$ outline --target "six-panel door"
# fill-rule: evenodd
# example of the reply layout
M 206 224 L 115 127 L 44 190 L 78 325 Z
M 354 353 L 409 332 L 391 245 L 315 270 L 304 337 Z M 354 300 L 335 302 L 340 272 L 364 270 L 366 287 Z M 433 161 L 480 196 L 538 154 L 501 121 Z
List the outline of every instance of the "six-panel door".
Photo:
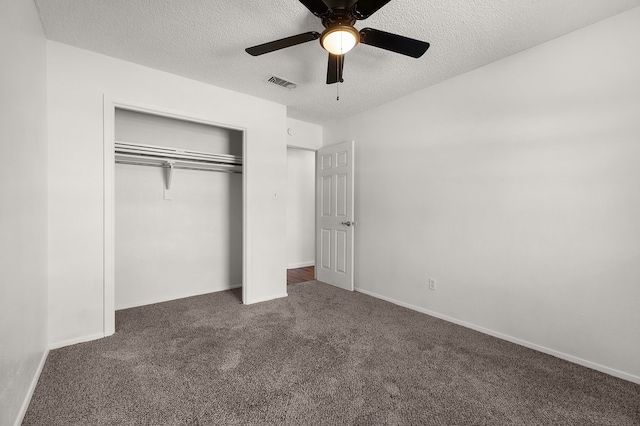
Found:
M 316 180 L 317 184 L 316 245 L 316 276 L 318 280 L 349 290 L 353 290 L 353 173 L 354 160 L 353 155 L 353 140 L 320 149 L 317 153 Z

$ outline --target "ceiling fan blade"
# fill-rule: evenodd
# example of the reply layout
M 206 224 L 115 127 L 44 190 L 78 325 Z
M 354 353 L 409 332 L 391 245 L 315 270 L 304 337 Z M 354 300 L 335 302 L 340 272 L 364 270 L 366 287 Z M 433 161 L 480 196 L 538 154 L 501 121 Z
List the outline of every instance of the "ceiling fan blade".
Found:
M 361 43 L 366 44 L 401 54 L 416 58 L 421 57 L 431 45 L 429 43 L 414 39 L 370 28 L 366 28 L 360 31 Z
M 253 56 L 257 56 L 275 51 L 296 45 L 318 39 L 321 35 L 316 32 L 309 32 L 289 37 L 266 43 L 245 49 L 246 52 Z
M 329 54 L 328 66 L 327 71 L 327 84 L 333 84 L 339 82 L 344 82 L 342 77 L 343 73 L 344 61 L 344 55 L 337 55 Z
M 359 20 L 363 20 L 368 18 L 385 5 L 391 0 L 359 0 L 355 5 L 352 10 L 353 15 Z
M 332 11 L 325 3 L 323 0 L 300 0 L 300 2 L 316 16 L 319 17 L 324 17 L 330 14 Z

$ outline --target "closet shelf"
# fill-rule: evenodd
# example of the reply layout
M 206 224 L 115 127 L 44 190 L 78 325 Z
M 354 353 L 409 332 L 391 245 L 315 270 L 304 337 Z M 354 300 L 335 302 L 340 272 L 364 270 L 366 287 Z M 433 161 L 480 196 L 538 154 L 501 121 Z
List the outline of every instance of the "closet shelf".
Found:
M 233 155 L 209 153 L 205 152 L 174 148 L 142 144 L 120 141 L 115 141 L 115 161 L 116 163 L 174 168 L 213 171 L 219 171 L 235 173 L 242 173 L 242 157 Z

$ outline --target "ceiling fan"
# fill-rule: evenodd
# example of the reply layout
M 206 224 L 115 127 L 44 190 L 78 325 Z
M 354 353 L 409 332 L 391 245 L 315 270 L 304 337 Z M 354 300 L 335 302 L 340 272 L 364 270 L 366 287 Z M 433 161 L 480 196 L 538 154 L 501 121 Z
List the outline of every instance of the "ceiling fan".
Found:
M 415 58 L 421 57 L 429 47 L 429 43 L 371 28 L 365 28 L 359 31 L 353 27 L 356 21 L 367 19 L 391 0 L 299 0 L 302 4 L 321 20 L 325 30 L 321 33 L 312 31 L 262 44 L 245 49 L 251 56 L 257 56 L 318 39 L 322 47 L 329 52 L 327 75 L 327 85 L 343 81 L 344 55 L 359 43 L 366 44 Z

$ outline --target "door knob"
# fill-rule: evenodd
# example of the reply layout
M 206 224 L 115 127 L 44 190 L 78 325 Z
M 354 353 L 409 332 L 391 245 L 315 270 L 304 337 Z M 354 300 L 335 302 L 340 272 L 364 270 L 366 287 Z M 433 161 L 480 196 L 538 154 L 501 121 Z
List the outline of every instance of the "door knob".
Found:
M 341 224 L 347 226 L 351 226 L 352 224 L 352 222 L 350 221 L 346 221 L 348 222 L 341 222 Z

